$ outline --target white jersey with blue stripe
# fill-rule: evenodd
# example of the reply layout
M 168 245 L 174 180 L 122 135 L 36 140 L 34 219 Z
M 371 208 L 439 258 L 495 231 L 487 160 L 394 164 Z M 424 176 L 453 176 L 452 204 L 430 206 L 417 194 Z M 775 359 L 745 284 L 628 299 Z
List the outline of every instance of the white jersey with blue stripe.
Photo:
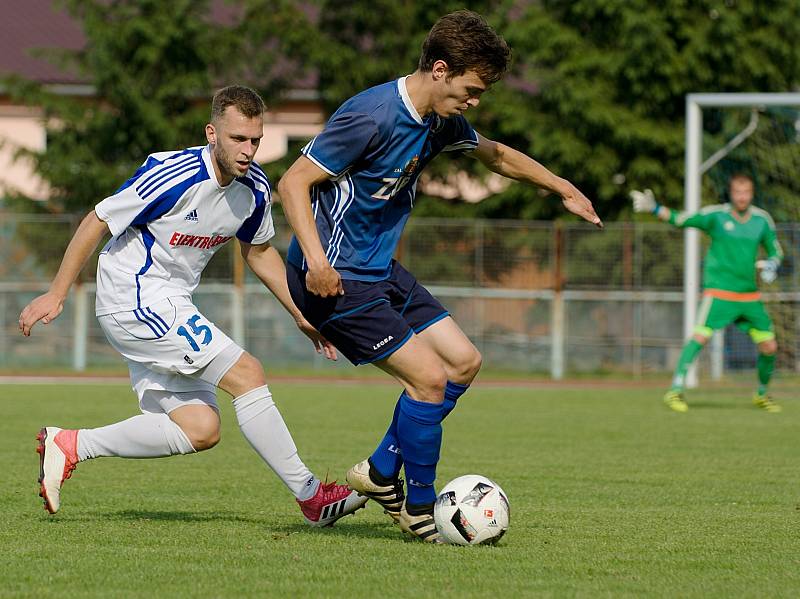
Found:
M 208 146 L 153 154 L 117 192 L 96 205 L 95 212 L 100 219 L 106 222 L 113 236 L 103 249 L 98 260 L 96 304 L 97 315 L 136 310 L 146 319 L 147 313 L 141 309 L 168 297 L 191 296 L 198 284 L 203 270 L 215 252 L 234 237 L 248 243 L 263 244 L 275 235 L 271 214 L 271 192 L 267 177 L 256 163 L 252 163 L 246 175 L 235 179 L 227 186 L 218 185 Z
M 404 77 L 369 89 L 348 100 L 332 115 L 323 131 L 303 148 L 302 153 L 332 177 L 312 188 L 313 211 L 318 231 L 329 262 L 346 279 L 373 281 L 386 279 L 391 273 L 391 261 L 413 205 L 418 177 L 425 166 L 442 151 L 468 151 L 477 148 L 478 136 L 462 115 L 444 119 L 433 113 L 423 118 L 417 112 L 408 94 Z M 292 239 L 287 261 L 305 270 L 306 264 L 297 240 Z

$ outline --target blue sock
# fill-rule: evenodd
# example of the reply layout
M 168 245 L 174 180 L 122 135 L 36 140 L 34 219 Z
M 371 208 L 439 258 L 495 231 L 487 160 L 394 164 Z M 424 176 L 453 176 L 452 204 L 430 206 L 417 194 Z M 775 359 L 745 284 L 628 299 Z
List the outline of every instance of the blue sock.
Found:
M 397 422 L 397 430 L 408 482 L 407 495 L 408 505 L 423 505 L 433 503 L 437 497 L 433 484 L 436 476 L 436 468 L 439 458 L 442 436 L 441 422 L 444 414 L 443 404 L 433 404 L 414 400 L 404 392 L 401 396 L 399 402 L 400 407 Z
M 398 476 L 403 464 L 402 456 L 397 437 L 397 423 L 400 404 L 400 398 L 395 407 L 392 421 L 384 437 L 370 458 L 370 464 L 386 479 L 394 479 Z M 443 420 L 456 406 L 458 398 L 468 390 L 469 386 L 448 381 L 445 390 L 445 399 L 443 405 Z
M 402 466 L 402 457 L 397 438 L 397 424 L 400 407 L 400 399 L 397 400 L 395 407 L 392 421 L 383 439 L 370 458 L 371 465 L 384 477 L 388 479 L 396 479 Z
M 465 385 L 449 381 L 448 380 L 445 390 L 444 411 L 443 420 L 456 407 L 457 401 L 468 389 L 470 385 Z

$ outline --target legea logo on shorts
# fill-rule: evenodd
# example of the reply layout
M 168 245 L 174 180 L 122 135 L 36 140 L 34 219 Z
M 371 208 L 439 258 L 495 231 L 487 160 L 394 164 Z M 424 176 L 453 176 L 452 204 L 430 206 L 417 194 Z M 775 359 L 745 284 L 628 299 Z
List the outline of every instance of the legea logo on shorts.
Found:
M 391 335 L 387 336 L 389 337 L 384 338 L 384 339 L 373 346 L 373 350 L 376 350 L 387 344 L 387 343 L 395 338 Z

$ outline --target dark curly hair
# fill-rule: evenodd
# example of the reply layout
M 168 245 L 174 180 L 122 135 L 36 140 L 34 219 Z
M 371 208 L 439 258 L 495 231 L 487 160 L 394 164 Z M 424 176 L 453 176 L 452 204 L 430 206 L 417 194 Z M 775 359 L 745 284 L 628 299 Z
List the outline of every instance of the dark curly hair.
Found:
M 470 70 L 475 71 L 485 83 L 492 84 L 498 81 L 508 68 L 511 58 L 511 51 L 505 40 L 492 29 L 480 14 L 468 10 L 460 10 L 441 17 L 434 25 L 424 41 L 418 67 L 421 72 L 430 72 L 438 59 L 447 63 L 449 69 L 448 78 L 462 75 Z

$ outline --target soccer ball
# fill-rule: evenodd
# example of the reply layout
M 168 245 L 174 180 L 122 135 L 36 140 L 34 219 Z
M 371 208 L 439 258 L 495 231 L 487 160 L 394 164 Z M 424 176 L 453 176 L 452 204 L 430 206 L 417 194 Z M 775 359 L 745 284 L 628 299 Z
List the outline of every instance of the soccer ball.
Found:
M 476 475 L 465 475 L 452 480 L 442 489 L 437 498 L 434 509 L 434 515 L 436 526 L 443 540 L 448 543 L 462 545 L 495 544 L 507 531 L 510 519 L 510 509 L 507 497 L 499 485 L 484 476 Z

